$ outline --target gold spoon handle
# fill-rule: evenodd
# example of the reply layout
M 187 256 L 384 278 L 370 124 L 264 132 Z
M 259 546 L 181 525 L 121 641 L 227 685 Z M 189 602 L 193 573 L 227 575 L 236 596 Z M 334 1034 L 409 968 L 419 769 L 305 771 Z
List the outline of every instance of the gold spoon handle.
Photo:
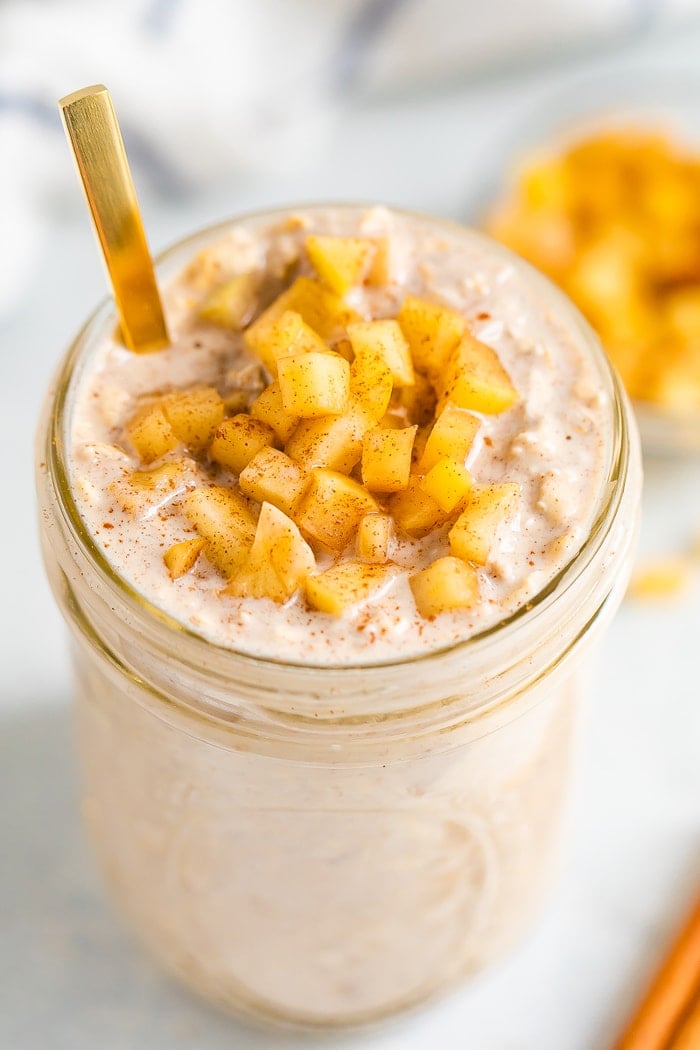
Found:
M 71 93 L 58 101 L 66 131 L 72 148 L 95 228 L 101 245 L 121 322 L 122 335 L 127 346 L 136 353 L 160 350 L 170 342 L 134 186 L 114 108 L 108 90 L 102 85 L 96 85 Z

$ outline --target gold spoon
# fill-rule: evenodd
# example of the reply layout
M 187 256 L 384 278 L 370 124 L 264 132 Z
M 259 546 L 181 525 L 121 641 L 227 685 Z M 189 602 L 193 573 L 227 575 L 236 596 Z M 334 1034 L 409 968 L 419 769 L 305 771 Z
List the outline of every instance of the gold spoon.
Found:
M 170 342 L 151 257 L 149 252 L 135 190 L 114 108 L 108 90 L 102 85 L 94 85 L 72 93 L 59 100 L 59 107 L 104 256 L 120 319 L 123 340 L 131 350 L 140 353 L 160 350 Z

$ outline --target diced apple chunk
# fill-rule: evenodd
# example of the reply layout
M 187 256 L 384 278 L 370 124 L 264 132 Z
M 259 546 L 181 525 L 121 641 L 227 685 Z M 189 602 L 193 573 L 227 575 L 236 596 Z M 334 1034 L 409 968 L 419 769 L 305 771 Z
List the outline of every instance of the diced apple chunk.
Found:
M 299 422 L 299 416 L 286 411 L 283 404 L 279 382 L 275 381 L 264 389 L 251 405 L 250 410 L 250 415 L 271 427 L 279 441 L 283 443 L 287 441 L 296 428 Z
M 358 558 L 364 561 L 375 564 L 385 564 L 388 559 L 393 536 L 393 521 L 389 514 L 371 513 L 363 516 L 358 525 L 356 540 L 356 550 Z
M 502 522 L 514 516 L 517 510 L 520 496 L 520 486 L 516 483 L 505 482 L 498 484 L 473 485 L 465 508 L 450 531 L 449 536 L 451 553 L 456 557 L 482 565 L 486 565 L 499 526 Z
M 500 413 L 515 403 L 519 396 L 495 351 L 466 332 L 460 343 L 450 356 L 443 370 L 436 380 L 436 389 L 439 397 L 444 400 L 449 399 L 460 407 L 490 414 Z
M 307 324 L 324 339 L 337 338 L 349 324 L 360 319 L 358 314 L 333 292 L 319 282 L 304 276 L 297 278 L 245 331 L 245 341 L 254 352 L 258 353 L 258 348 L 268 336 L 269 327 L 287 310 L 298 312 Z
M 286 514 L 292 516 L 308 484 L 309 479 L 306 471 L 283 452 L 267 445 L 259 451 L 240 474 L 239 483 L 242 493 L 260 503 L 265 502 L 273 504 Z
M 183 511 L 200 536 L 206 541 L 205 553 L 217 570 L 227 577 L 232 577 L 245 559 L 253 543 L 256 527 L 255 517 L 243 496 L 234 489 L 222 487 L 198 487 L 186 494 L 182 502 Z
M 283 406 L 286 412 L 304 418 L 316 418 L 331 414 L 342 414 L 349 403 L 350 369 L 347 361 L 338 354 L 310 352 L 281 359 L 278 363 L 279 381 Z
M 450 514 L 464 501 L 471 489 L 473 483 L 470 473 L 462 463 L 448 458 L 444 458 L 437 461 L 421 480 L 421 488 L 434 499 L 445 513 Z
M 182 462 L 167 462 L 148 470 L 137 470 L 122 478 L 117 479 L 110 484 L 109 489 L 122 510 L 135 517 L 145 519 L 155 513 L 160 507 L 182 494 L 185 490 L 187 483 L 193 481 L 195 475 L 182 466 Z
M 372 286 L 377 286 L 381 287 L 392 283 L 396 280 L 398 267 L 397 252 L 395 239 L 387 237 L 374 237 L 375 253 L 366 278 L 366 283 Z
M 449 458 L 464 464 L 480 426 L 479 418 L 448 401 L 440 414 L 436 419 L 428 438 L 419 463 L 419 470 L 426 472 L 442 459 Z
M 174 544 L 164 553 L 163 558 L 172 580 L 178 579 L 190 571 L 194 566 L 199 555 L 206 545 L 206 541 L 200 537 L 195 537 Z
M 149 464 L 177 447 L 180 443 L 167 418 L 161 402 L 156 402 L 140 407 L 125 425 L 126 434 L 142 463 Z
M 382 493 L 398 492 L 406 488 L 409 480 L 411 464 L 411 454 L 417 426 L 413 426 L 401 429 L 374 428 L 364 436 L 361 467 L 363 483 L 369 490 Z
M 241 413 L 223 421 L 216 430 L 209 447 L 209 456 L 215 462 L 239 475 L 261 449 L 274 443 L 275 435 L 271 427 L 245 413 Z
M 164 412 L 175 434 L 182 443 L 193 452 L 201 452 L 208 444 L 215 430 L 224 417 L 225 408 L 223 400 L 214 387 L 203 386 L 185 390 L 172 392 L 164 397 L 162 401 Z
M 438 375 L 448 358 L 463 336 L 465 329 L 465 322 L 462 316 L 449 308 L 409 295 L 404 300 L 398 315 L 398 321 L 410 346 L 415 367 L 429 375 Z
M 375 244 L 370 240 L 354 237 L 325 236 L 309 235 L 306 240 L 306 247 L 309 258 L 322 282 L 338 295 L 343 296 L 352 287 L 361 283 L 377 250 Z
M 253 543 L 249 553 L 224 592 L 238 597 L 267 598 L 279 603 L 287 601 L 316 567 L 313 551 L 303 538 L 294 522 L 278 508 L 264 501 L 259 518 Z
M 438 503 L 426 492 L 422 489 L 419 476 L 411 476 L 407 488 L 392 497 L 389 508 L 397 527 L 408 535 L 414 538 L 422 538 L 445 523 L 447 516 L 441 509 Z
M 393 572 L 385 566 L 372 565 L 365 562 L 345 561 L 337 564 L 319 575 L 307 577 L 305 588 L 307 601 L 312 608 L 340 617 L 350 606 L 366 600 L 383 588 L 391 578 Z
M 361 459 L 363 445 L 363 437 L 374 423 L 361 408 L 351 405 L 347 412 L 339 416 L 329 416 L 319 419 L 302 420 L 286 444 L 285 450 L 288 455 L 307 468 L 322 467 L 348 474 Z
M 329 348 L 325 342 L 304 321 L 300 314 L 294 311 L 289 310 L 282 313 L 278 319 L 271 323 L 257 344 L 256 352 L 263 364 L 273 377 L 278 374 L 278 362 L 281 358 L 310 352 L 327 353 Z
M 393 374 L 383 358 L 378 353 L 365 351 L 355 357 L 350 368 L 350 394 L 354 401 L 358 404 L 377 422 L 385 415 L 390 402 L 394 381 Z
M 369 353 L 379 356 L 384 362 L 391 372 L 396 387 L 412 386 L 415 381 L 415 377 L 410 348 L 397 321 L 393 320 L 377 320 L 350 324 L 347 330 L 355 354 L 360 357 Z
M 249 321 L 255 311 L 257 303 L 257 293 L 260 283 L 260 275 L 253 271 L 235 276 L 209 294 L 200 307 L 199 316 L 203 319 L 228 329 L 239 330 Z
M 447 556 L 437 560 L 425 569 L 410 577 L 409 581 L 418 612 L 427 619 L 431 619 L 442 613 L 472 607 L 479 601 L 479 582 L 477 573 L 474 567 L 455 557 Z
M 312 473 L 309 487 L 299 506 L 295 516 L 297 523 L 305 534 L 331 551 L 340 552 L 349 544 L 361 519 L 366 513 L 379 510 L 377 503 L 361 485 L 340 473 L 324 469 L 316 469 Z

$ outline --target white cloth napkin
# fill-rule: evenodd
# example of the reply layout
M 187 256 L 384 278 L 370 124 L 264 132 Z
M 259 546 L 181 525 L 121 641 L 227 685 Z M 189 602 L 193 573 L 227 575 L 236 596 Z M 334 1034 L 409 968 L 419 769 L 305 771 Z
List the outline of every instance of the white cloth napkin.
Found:
M 330 121 L 357 91 L 395 89 L 509 64 L 530 54 L 545 57 L 555 51 L 650 26 L 700 10 L 700 0 L 477 0 L 121 0 L 3 0 L 0 13 L 0 313 L 16 304 L 27 284 L 42 235 L 50 230 L 50 211 L 75 196 L 75 182 L 56 108 L 57 98 L 86 84 L 103 82 L 111 89 L 138 182 L 162 194 L 193 191 L 243 170 L 286 169 L 312 162 Z

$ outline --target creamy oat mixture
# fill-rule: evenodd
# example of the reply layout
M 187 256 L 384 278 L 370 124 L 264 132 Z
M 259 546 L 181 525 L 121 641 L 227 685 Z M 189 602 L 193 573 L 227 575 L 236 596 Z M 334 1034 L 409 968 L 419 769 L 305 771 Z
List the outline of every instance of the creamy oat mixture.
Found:
M 479 238 L 380 208 L 335 209 L 327 207 L 298 212 L 293 217 L 246 221 L 216 242 L 163 291 L 173 346 L 156 354 L 135 355 L 115 341 L 105 341 L 78 371 L 73 385 L 69 426 L 70 476 L 80 515 L 115 570 L 154 604 L 212 643 L 256 655 L 298 663 L 347 665 L 394 660 L 448 647 L 493 625 L 531 600 L 561 569 L 584 541 L 596 512 L 606 467 L 610 408 L 597 368 L 538 282 Z M 136 513 L 121 509 L 112 487 L 140 465 L 124 438 L 124 426 L 144 396 L 199 384 L 212 384 L 227 398 L 259 380 L 259 370 L 240 334 L 198 319 L 199 307 L 213 288 L 236 274 L 261 269 L 282 288 L 293 265 L 301 273 L 314 273 L 303 251 L 308 233 L 390 238 L 392 279 L 383 287 L 360 286 L 349 291 L 346 301 L 365 319 L 394 317 L 408 292 L 462 313 L 472 334 L 496 351 L 520 396 L 515 405 L 498 414 L 484 415 L 466 466 L 478 483 L 516 482 L 521 488 L 516 515 L 499 525 L 487 563 L 478 569 L 480 599 L 474 606 L 426 619 L 417 612 L 408 576 L 449 552 L 447 526 L 420 540 L 400 537 L 391 555 L 397 571 L 375 595 L 337 617 L 311 609 L 299 593 L 283 605 L 264 598 L 239 598 L 221 594 L 225 581 L 203 555 L 189 573 L 171 580 L 162 555 L 173 544 L 197 535 L 180 507 L 185 490 L 199 484 L 232 484 L 234 479 L 222 469 L 215 475 L 196 457 L 186 462 L 182 483 Z M 182 449 L 165 456 L 182 462 Z

